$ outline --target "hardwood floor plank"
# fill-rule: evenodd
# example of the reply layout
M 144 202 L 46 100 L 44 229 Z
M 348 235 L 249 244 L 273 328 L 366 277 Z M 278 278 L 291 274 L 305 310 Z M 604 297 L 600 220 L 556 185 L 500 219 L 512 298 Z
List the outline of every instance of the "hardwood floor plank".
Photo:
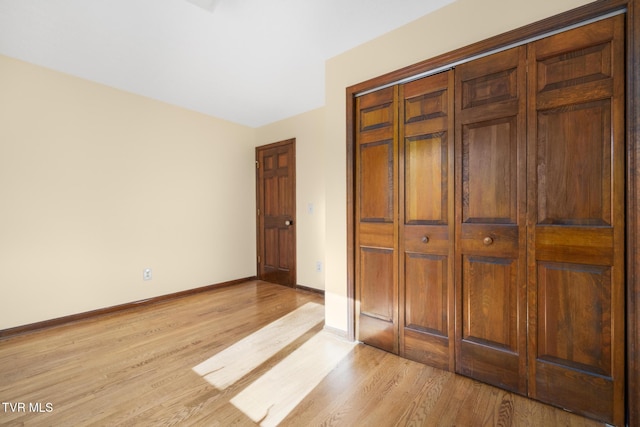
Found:
M 314 336 L 322 334 L 322 322 L 317 322 L 294 338 L 279 337 L 287 341 L 249 370 L 242 369 L 225 389 L 217 389 L 192 369 L 211 357 L 218 355 L 308 303 L 322 307 L 321 295 L 257 281 L 252 281 L 135 309 L 0 340 L 0 401 L 9 404 L 26 403 L 26 411 L 5 410 L 0 404 L 0 425 L 138 426 L 176 425 L 185 426 L 255 426 L 250 417 L 231 403 L 257 383 L 264 382 L 281 371 L 295 379 L 310 377 L 322 358 L 320 352 L 303 350 L 313 346 Z M 592 427 L 600 424 L 460 376 L 410 361 L 362 344 L 347 343 L 353 349 L 332 368 L 325 367 L 325 374 L 315 387 L 299 385 L 302 395 L 280 401 L 278 389 L 269 394 L 267 404 L 286 409 L 279 416 L 282 426 L 318 425 L 332 426 L 375 425 L 448 426 L 459 425 L 544 426 L 554 425 Z M 29 412 L 30 404 L 52 404 L 52 412 Z M 257 360 L 251 353 L 259 347 L 247 347 L 236 357 Z M 265 401 L 255 407 L 264 407 Z
M 234 383 L 239 379 L 274 355 L 314 326 L 324 322 L 324 308 L 321 304 L 308 303 L 273 322 L 256 332 L 248 336 L 196 366 L 192 369 L 217 388 L 223 389 Z
M 320 332 L 305 343 L 232 399 L 231 403 L 247 415 L 253 420 L 263 426 L 276 426 L 292 411 L 353 348 L 355 344 L 340 339 L 325 332 Z
M 399 424 L 404 425 L 426 425 L 427 420 L 444 388 L 451 379 L 451 373 L 434 369 L 433 372 L 425 371 L 428 375 L 404 412 L 399 419 Z
M 347 425 L 348 414 L 358 409 L 354 405 L 359 390 L 363 388 L 370 374 L 377 369 L 386 354 L 364 345 L 358 345 L 342 361 L 318 386 L 314 391 L 293 410 L 281 425 L 299 425 L 300 420 L 304 420 L 310 425 L 322 425 L 326 426 L 341 425 Z M 366 357 L 363 357 L 363 352 L 368 353 Z

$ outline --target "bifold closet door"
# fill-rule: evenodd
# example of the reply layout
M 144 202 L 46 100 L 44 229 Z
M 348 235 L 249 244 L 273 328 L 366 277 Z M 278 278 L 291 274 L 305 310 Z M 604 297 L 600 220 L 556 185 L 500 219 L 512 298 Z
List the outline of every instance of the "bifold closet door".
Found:
M 614 16 L 457 66 L 454 70 L 362 95 L 356 99 L 356 290 L 357 336 L 361 341 L 408 358 L 462 374 L 612 424 L 623 425 L 625 406 L 625 104 L 624 15 Z
M 625 145 L 624 140 L 624 16 L 617 16 L 532 43 L 529 48 L 529 256 L 529 363 L 530 375 L 529 394 L 534 398 L 579 412 L 618 425 L 624 424 L 624 178 Z
M 456 131 L 456 314 L 457 318 L 455 348 L 457 372 L 523 395 L 527 392 L 526 318 L 526 46 L 521 46 L 461 65 L 455 69 Z
M 454 191 L 453 136 L 453 70 L 405 84 L 399 87 L 400 111 L 400 211 L 400 354 L 404 357 L 447 370 L 454 370 L 454 286 L 453 254 L 454 216 L 453 195 Z
M 356 228 L 356 265 L 357 337 L 361 342 L 398 354 L 398 215 L 397 211 L 398 197 L 397 86 L 358 97 L 356 103 Z

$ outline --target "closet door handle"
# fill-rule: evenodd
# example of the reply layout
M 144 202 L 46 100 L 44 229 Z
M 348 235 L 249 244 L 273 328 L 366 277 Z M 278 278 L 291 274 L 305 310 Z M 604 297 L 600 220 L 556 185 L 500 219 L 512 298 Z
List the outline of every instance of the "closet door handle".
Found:
M 493 244 L 494 240 L 492 237 L 486 236 L 483 240 L 484 245 L 488 246 L 492 244 Z
M 285 223 L 286 226 L 289 226 L 293 224 L 293 221 L 290 220 L 286 220 Z

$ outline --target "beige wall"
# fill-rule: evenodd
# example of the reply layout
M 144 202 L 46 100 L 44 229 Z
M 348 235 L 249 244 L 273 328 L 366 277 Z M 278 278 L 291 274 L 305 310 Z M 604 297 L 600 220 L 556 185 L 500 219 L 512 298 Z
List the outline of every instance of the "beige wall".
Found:
M 324 107 L 302 114 L 257 129 L 256 145 L 264 145 L 296 137 L 296 171 L 297 263 L 297 284 L 322 290 L 324 286 L 324 266 L 325 228 L 324 223 L 325 211 L 324 164 L 323 160 L 324 138 Z M 320 271 L 316 271 L 316 262 L 322 263 Z
M 294 137 L 297 141 L 298 284 L 326 290 L 326 326 L 339 331 L 347 330 L 346 237 L 346 130 L 345 87 L 590 2 L 582 0 L 459 0 L 435 12 L 326 62 L 326 107 L 254 130 L 0 56 L 0 306 L 0 330 L 21 325 L 248 276 L 255 275 L 255 194 L 254 147 Z M 153 268 L 154 280 L 142 281 L 142 269 Z M 323 261 L 323 273 L 315 272 L 316 261 Z M 315 206 L 312 215 L 306 210 L 310 202 Z
M 255 192 L 253 152 L 256 131 L 251 129 L 0 56 L 0 329 L 17 326 L 249 276 L 255 275 Z M 143 268 L 153 268 L 153 281 L 142 281 Z
M 325 276 L 326 316 L 326 325 L 330 328 L 346 331 L 347 327 L 346 240 L 346 131 L 345 88 L 380 75 L 519 27 L 579 6 L 590 2 L 582 0 L 458 0 L 453 3 L 392 32 L 329 60 L 326 64 L 326 104 L 325 108 L 326 128 L 325 160 L 326 194 L 326 272 Z

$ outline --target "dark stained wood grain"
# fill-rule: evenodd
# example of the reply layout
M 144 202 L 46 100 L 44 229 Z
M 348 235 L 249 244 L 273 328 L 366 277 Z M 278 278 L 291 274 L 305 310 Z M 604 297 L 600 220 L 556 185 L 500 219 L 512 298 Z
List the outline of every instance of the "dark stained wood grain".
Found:
M 640 0 L 630 0 L 628 4 L 629 11 L 626 24 L 627 32 L 626 102 L 627 114 L 627 157 L 626 161 L 627 173 L 627 191 L 626 195 L 627 209 L 627 272 L 626 281 L 627 291 L 626 295 L 627 331 L 627 402 L 640 402 L 640 180 L 640 109 L 637 101 L 640 97 Z M 640 404 L 628 405 L 628 425 L 640 425 Z
M 640 97 L 640 0 L 600 0 L 526 26 L 421 62 L 350 87 L 346 89 L 347 107 L 353 104 L 357 93 L 434 69 L 495 49 L 612 12 L 627 8 L 626 18 L 626 83 L 626 119 L 626 209 L 627 213 L 626 230 L 626 308 L 627 400 L 628 424 L 640 426 L 640 405 L 632 403 L 640 401 L 640 302 L 640 256 L 640 240 L 638 235 L 640 231 L 640 185 L 637 180 L 640 175 L 640 116 L 636 102 Z M 354 118 L 352 108 L 347 108 L 347 175 L 349 180 L 355 169 L 353 165 Z M 549 257 L 562 257 L 563 249 L 555 248 L 550 244 L 539 245 L 540 254 L 545 250 Z M 574 241 L 563 245 L 589 258 L 595 257 L 587 253 L 586 246 Z M 353 271 L 355 250 L 348 252 L 347 271 Z M 347 201 L 348 207 L 353 205 L 354 186 L 347 187 Z M 348 293 L 354 294 L 355 280 L 348 279 Z M 602 242 L 609 237 L 603 236 L 590 236 L 591 240 Z M 353 218 L 354 208 L 349 208 L 347 214 L 348 225 Z M 348 237 L 353 235 L 353 227 L 348 227 Z
M 397 227 L 398 179 L 397 88 L 389 88 L 358 98 L 356 105 L 356 140 L 355 157 L 356 177 L 355 182 L 357 198 L 355 203 L 356 215 L 355 243 L 358 254 L 355 267 L 356 297 L 359 302 L 357 317 L 357 336 L 359 340 L 394 353 L 398 353 L 398 258 Z
M 456 372 L 526 395 L 527 388 L 526 314 L 526 47 L 522 46 L 470 62 L 456 67 L 456 256 Z
M 258 278 L 272 282 L 295 287 L 297 278 L 296 257 L 296 198 L 295 139 L 291 139 L 256 148 L 256 160 L 258 166 L 256 170 L 256 194 L 258 211 L 257 220 Z
M 400 171 L 400 251 L 402 258 L 400 269 L 400 353 L 405 357 L 447 370 L 454 371 L 454 324 L 453 249 L 454 213 L 453 194 L 454 190 L 453 87 L 453 72 L 449 71 L 399 86 L 400 104 L 399 129 L 401 166 Z
M 529 46 L 529 133 L 528 142 L 529 254 L 529 396 L 573 409 L 616 425 L 624 424 L 624 367 L 625 219 L 624 190 L 625 186 L 624 85 L 624 16 L 620 15 L 534 42 Z

